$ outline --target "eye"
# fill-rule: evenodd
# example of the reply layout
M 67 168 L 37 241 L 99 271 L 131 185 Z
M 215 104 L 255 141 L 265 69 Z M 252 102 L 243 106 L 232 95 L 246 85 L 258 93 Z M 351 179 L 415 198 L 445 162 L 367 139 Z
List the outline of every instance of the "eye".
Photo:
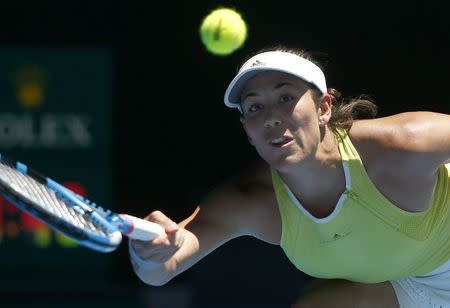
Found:
M 290 95 L 283 95 L 281 96 L 280 97 L 279 102 L 282 103 L 287 103 L 292 101 L 293 99 L 294 98 Z
M 246 109 L 248 113 L 253 113 L 258 111 L 262 109 L 262 105 L 257 103 L 252 103 L 254 104 L 249 105 Z

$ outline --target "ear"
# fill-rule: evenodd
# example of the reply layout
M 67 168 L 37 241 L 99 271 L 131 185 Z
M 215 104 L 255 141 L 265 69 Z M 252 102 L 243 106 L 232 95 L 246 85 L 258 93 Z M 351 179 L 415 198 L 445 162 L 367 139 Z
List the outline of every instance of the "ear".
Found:
M 254 144 L 250 136 L 249 136 L 245 122 L 245 120 L 244 116 L 241 115 L 240 120 L 241 123 L 244 129 L 244 131 L 245 131 L 250 144 L 253 146 L 254 146 Z
M 320 99 L 320 101 L 318 107 L 318 118 L 320 126 L 325 126 L 329 121 L 331 117 L 332 105 L 332 99 L 330 94 L 326 93 L 325 94 L 324 93 Z

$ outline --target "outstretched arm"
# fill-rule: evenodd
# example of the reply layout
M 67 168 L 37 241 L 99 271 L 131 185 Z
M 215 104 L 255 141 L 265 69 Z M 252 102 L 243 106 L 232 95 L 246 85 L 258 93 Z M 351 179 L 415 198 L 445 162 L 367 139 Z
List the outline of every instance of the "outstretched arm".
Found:
M 152 262 L 150 266 L 142 266 L 135 258 L 131 257 L 134 270 L 140 279 L 149 285 L 161 285 L 166 283 L 174 277 L 189 268 L 201 259 L 231 239 L 245 235 L 250 235 L 273 244 L 278 244 L 281 236 L 281 224 L 273 190 L 268 166 L 262 163 L 258 163 L 236 176 L 224 182 L 215 189 L 205 198 L 191 215 L 178 224 L 174 223 L 161 212 L 157 211 L 150 214 L 146 219 L 161 224 L 166 230 L 166 234 L 155 238 L 152 242 L 131 241 L 130 247 L 142 261 Z

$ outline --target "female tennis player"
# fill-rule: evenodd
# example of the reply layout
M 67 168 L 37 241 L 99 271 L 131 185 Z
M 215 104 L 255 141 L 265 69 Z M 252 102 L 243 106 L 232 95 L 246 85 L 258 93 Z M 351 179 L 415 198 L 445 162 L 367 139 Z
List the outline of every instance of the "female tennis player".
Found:
M 243 64 L 225 92 L 225 104 L 240 111 L 243 128 L 262 159 L 234 177 L 223 182 L 200 203 L 193 214 L 177 224 L 157 210 L 145 218 L 165 227 L 166 233 L 149 242 L 130 241 L 130 257 L 135 271 L 142 281 L 154 286 L 164 284 L 226 242 L 239 236 L 250 235 L 274 245 L 280 245 L 292 263 L 304 273 L 317 278 L 316 283 L 304 292 L 294 307 L 450 307 L 450 163 L 450 115 L 431 112 L 408 112 L 380 118 L 376 118 L 376 106 L 369 98 L 342 99 L 338 91 L 327 87 L 323 71 L 306 52 L 280 47 L 258 52 Z

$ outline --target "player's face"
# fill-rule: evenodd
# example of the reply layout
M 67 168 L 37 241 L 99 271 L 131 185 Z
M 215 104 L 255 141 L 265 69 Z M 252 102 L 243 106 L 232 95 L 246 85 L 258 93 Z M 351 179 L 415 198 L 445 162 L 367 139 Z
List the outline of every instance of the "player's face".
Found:
M 313 158 L 317 150 L 320 139 L 319 117 L 321 113 L 319 106 L 318 99 L 307 83 L 292 75 L 280 72 L 263 72 L 250 79 L 241 92 L 241 103 L 243 111 L 242 123 L 252 145 L 254 145 L 259 155 L 271 165 L 281 171 L 293 164 L 297 164 Z

